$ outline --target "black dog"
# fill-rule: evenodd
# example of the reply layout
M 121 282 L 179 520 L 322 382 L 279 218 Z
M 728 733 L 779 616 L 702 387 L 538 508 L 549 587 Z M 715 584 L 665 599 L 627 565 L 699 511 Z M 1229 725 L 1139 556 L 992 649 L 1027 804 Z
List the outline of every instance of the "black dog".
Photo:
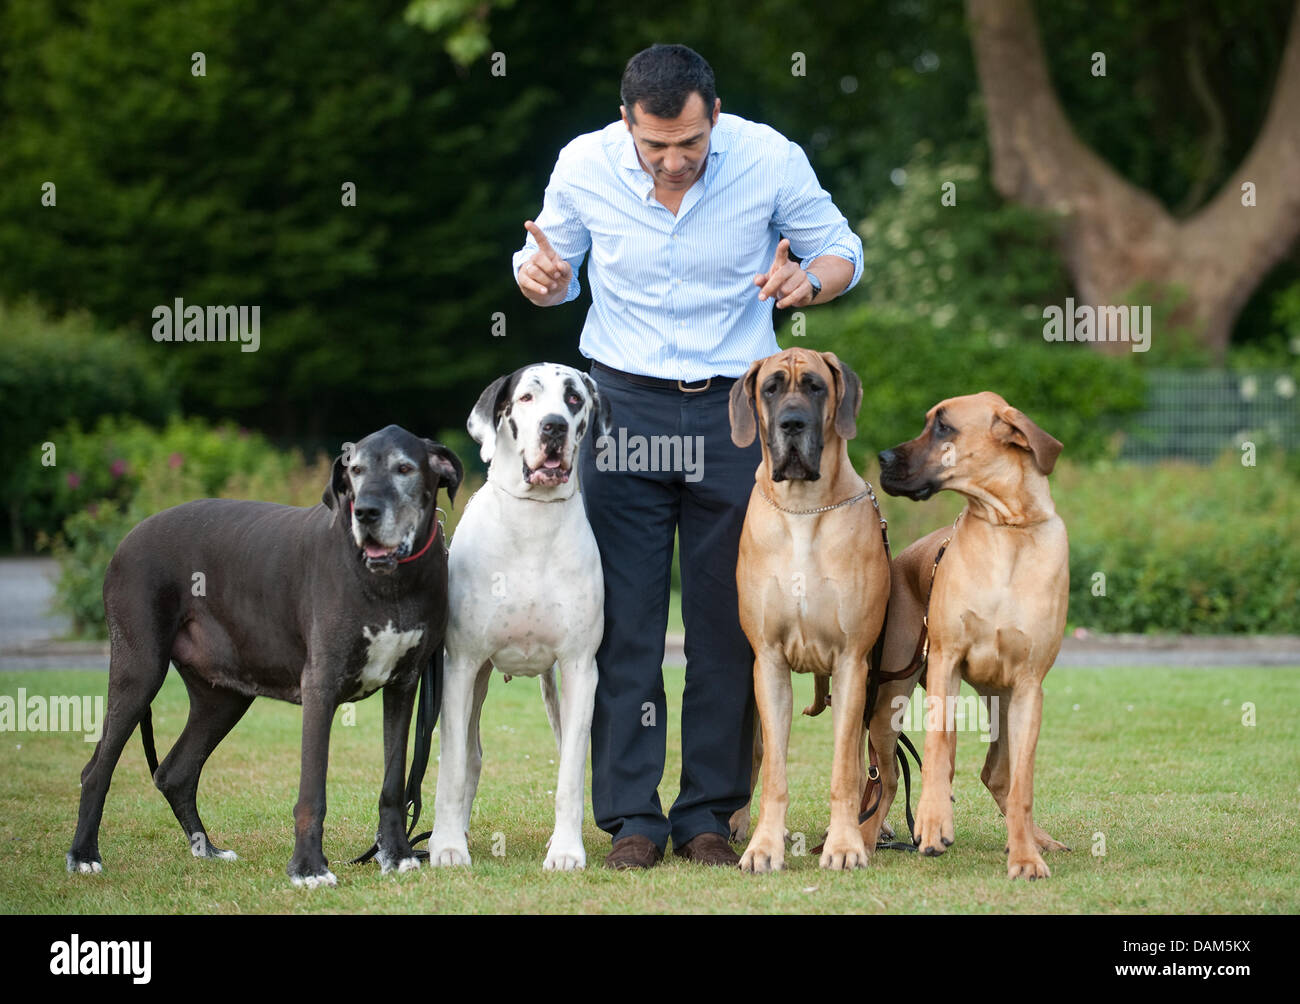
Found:
M 447 619 L 447 565 L 435 501 L 440 484 L 452 499 L 463 477 L 462 463 L 448 448 L 390 425 L 337 458 L 320 506 L 304 509 L 267 503 L 207 499 L 168 509 L 143 521 L 121 542 L 105 574 L 104 599 L 111 644 L 108 698 L 102 737 L 83 772 L 78 827 L 66 861 L 69 871 L 100 872 L 98 833 L 106 793 L 121 750 L 139 723 L 156 785 L 165 794 L 197 857 L 235 857 L 212 844 L 196 810 L 196 791 L 203 763 L 259 695 L 303 705 L 302 771 L 294 814 L 296 841 L 288 872 L 295 885 L 336 884 L 321 847 L 330 725 L 337 706 L 384 688 L 384 773 L 377 840 L 380 866 L 405 870 L 419 866 L 403 828 L 403 790 L 407 741 L 417 680 L 436 647 L 442 645 Z M 190 694 L 188 723 L 160 767 L 153 750 L 149 705 L 164 681 L 169 661 L 175 664 Z

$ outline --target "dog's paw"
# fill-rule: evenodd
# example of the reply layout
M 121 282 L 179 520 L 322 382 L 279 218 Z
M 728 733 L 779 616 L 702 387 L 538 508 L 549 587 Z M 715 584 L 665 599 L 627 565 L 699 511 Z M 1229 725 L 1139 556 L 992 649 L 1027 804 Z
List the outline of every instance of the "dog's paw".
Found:
M 831 696 L 829 690 L 830 681 L 828 677 L 818 675 L 814 680 L 814 699 L 811 705 L 804 708 L 802 713 L 806 716 L 814 717 L 820 715 L 831 703 Z
M 928 856 L 938 856 L 955 842 L 955 827 L 951 801 L 934 799 L 926 800 L 923 795 L 915 820 L 914 839 L 922 854 Z
M 553 832 L 547 843 L 548 852 L 543 865 L 545 871 L 569 871 L 585 869 L 586 861 L 585 850 L 580 833 L 560 837 L 557 832 Z
M 566 848 L 553 846 L 548 852 L 543 865 L 545 871 L 569 871 L 585 869 L 586 862 L 585 849 L 579 844 L 577 847 Z
M 1056 840 L 1035 824 L 1034 828 L 1035 842 L 1042 851 L 1071 851 L 1070 847 Z
M 756 833 L 741 857 L 739 866 L 742 871 L 758 874 L 783 870 L 785 866 L 784 858 L 785 854 L 784 840 L 771 840 L 760 834 Z
M 197 858 L 217 859 L 231 861 L 238 860 L 237 854 L 233 851 L 220 848 L 210 842 L 203 832 L 197 832 L 191 836 L 190 845 L 192 855 Z
M 1032 880 L 1050 877 L 1050 869 L 1036 849 L 1029 848 L 1013 854 L 1009 857 L 1008 866 L 1008 879 L 1025 878 Z
M 85 860 L 77 859 L 70 851 L 66 856 L 66 867 L 68 872 L 84 874 L 98 874 L 102 872 L 102 863 L 99 859 Z
M 845 833 L 836 833 L 825 841 L 820 859 L 820 868 L 834 870 L 849 870 L 867 866 L 869 851 L 861 834 L 856 827 Z
M 395 870 L 399 873 L 418 869 L 421 863 L 420 859 L 412 849 L 404 836 L 399 834 L 401 840 L 380 841 L 379 848 L 375 856 L 375 860 L 380 866 L 382 875 Z
M 332 887 L 337 886 L 337 877 L 327 869 L 323 873 L 306 875 L 291 875 L 292 884 L 296 887 L 312 889 L 325 886 Z
M 431 847 L 429 860 L 431 865 L 437 867 L 471 866 L 471 858 L 466 844 L 460 845 L 446 845 L 436 848 Z
M 393 871 L 400 873 L 419 870 L 421 863 L 418 857 L 413 855 L 397 859 L 383 857 L 379 859 L 381 874 L 387 874 Z
M 733 813 L 729 821 L 730 834 L 728 839 L 734 843 L 744 842 L 748 836 L 752 818 L 751 807 L 747 805 Z

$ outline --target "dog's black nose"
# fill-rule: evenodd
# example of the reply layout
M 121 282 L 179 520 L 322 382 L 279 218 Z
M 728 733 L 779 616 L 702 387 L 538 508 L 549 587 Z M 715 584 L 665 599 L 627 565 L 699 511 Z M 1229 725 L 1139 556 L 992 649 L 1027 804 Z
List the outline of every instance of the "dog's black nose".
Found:
M 367 506 L 357 505 L 354 509 L 354 513 L 358 522 L 364 525 L 369 525 L 379 520 L 381 513 L 380 507 L 374 506 Z
M 878 453 L 878 459 L 882 469 L 893 464 L 897 458 L 894 450 L 888 449 Z
M 568 431 L 568 421 L 564 416 L 557 414 L 552 414 L 544 417 L 541 424 L 541 431 L 544 436 L 549 437 L 554 437 L 562 435 Z
M 779 425 L 782 431 L 788 435 L 796 435 L 804 431 L 807 426 L 807 422 L 803 416 L 799 415 L 788 415 L 782 417 L 779 421 Z

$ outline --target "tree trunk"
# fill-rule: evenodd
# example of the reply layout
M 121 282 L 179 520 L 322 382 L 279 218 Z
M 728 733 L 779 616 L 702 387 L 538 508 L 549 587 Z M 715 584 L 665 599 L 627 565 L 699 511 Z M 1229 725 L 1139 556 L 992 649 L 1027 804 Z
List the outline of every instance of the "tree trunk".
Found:
M 1269 109 L 1259 135 L 1243 163 L 1210 201 L 1186 219 L 1176 220 L 1154 197 L 1125 180 L 1075 135 L 1051 86 L 1035 16 L 1028 0 L 966 0 L 976 63 L 987 113 L 995 187 L 1004 198 L 1061 215 L 1063 256 L 1082 304 L 1122 305 L 1136 283 L 1148 282 L 1163 288 L 1180 287 L 1185 297 L 1170 322 L 1191 326 L 1200 342 L 1219 361 L 1224 357 L 1234 321 L 1254 290 L 1300 235 L 1300 2 L 1292 19 Z M 1256 206 L 1243 205 L 1243 184 L 1253 183 Z M 1128 345 L 1099 341 L 1099 348 L 1126 351 Z

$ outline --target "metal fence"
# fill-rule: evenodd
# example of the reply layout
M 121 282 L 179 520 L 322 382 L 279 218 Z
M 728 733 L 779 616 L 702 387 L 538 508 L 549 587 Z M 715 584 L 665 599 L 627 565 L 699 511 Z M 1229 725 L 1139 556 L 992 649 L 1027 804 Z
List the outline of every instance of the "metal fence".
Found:
M 1284 371 L 1261 371 L 1245 373 L 1214 371 L 1152 371 L 1149 375 L 1147 408 L 1127 425 L 1121 458 L 1142 462 L 1176 459 L 1210 463 L 1226 450 L 1240 450 L 1245 442 L 1254 443 L 1257 450 L 1277 447 L 1290 452 L 1300 447 L 1300 406 L 1295 378 Z

